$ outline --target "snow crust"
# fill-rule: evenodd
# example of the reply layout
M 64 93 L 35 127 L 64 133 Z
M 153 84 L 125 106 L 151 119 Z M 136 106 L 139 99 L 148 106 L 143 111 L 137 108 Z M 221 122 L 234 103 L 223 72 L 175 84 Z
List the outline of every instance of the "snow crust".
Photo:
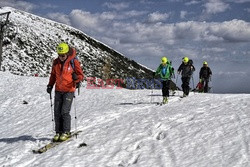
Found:
M 0 119 L 0 166 L 28 167 L 32 166 L 51 167 L 68 166 L 87 167 L 119 167 L 131 166 L 154 167 L 214 167 L 223 166 L 227 167 L 238 166 L 250 166 L 250 150 L 249 146 L 250 138 L 250 94 L 191 94 L 188 98 L 179 99 L 180 91 L 175 96 L 171 96 L 167 105 L 160 106 L 155 103 L 162 101 L 161 91 L 157 90 L 98 89 L 87 89 L 82 86 L 80 96 L 77 95 L 71 110 L 72 120 L 72 130 L 78 129 L 83 131 L 78 138 L 52 149 L 43 154 L 33 154 L 31 149 L 36 149 L 47 143 L 54 136 L 49 96 L 46 92 L 47 78 L 20 76 L 13 75 L 7 72 L 0 72 Z M 87 143 L 87 147 L 76 148 L 83 142 Z M 25 100 L 29 104 L 22 104 Z M 78 119 L 75 119 L 75 112 Z

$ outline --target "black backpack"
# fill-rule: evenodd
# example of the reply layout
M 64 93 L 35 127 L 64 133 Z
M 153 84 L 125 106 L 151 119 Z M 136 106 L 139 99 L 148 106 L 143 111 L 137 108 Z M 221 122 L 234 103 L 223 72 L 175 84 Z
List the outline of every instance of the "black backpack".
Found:
M 193 60 L 191 59 L 189 59 L 188 63 L 190 64 L 188 65 L 193 65 Z

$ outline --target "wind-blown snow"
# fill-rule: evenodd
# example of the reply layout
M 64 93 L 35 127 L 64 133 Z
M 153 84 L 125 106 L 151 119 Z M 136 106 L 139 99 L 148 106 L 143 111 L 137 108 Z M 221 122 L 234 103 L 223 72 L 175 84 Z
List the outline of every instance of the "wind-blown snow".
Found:
M 162 106 L 158 106 L 154 103 L 161 101 L 161 91 L 152 90 L 100 89 L 88 89 L 82 87 L 80 96 L 76 96 L 77 129 L 83 131 L 78 138 L 52 149 L 42 154 L 33 154 L 31 149 L 37 149 L 50 141 L 54 134 L 52 130 L 52 119 L 49 96 L 46 92 L 48 78 L 28 77 L 16 76 L 6 72 L 0 72 L 0 119 L 0 166 L 13 166 L 17 167 L 32 166 L 52 167 L 63 166 L 96 167 L 138 166 L 149 167 L 184 167 L 223 166 L 227 167 L 234 166 L 250 166 L 250 156 L 250 115 L 249 111 L 250 103 L 250 94 L 192 94 L 188 97 L 180 100 L 178 94 L 170 97 L 169 104 Z M 72 130 L 75 130 L 75 109 L 73 104 L 71 113 L 72 117 Z M 82 142 L 86 142 L 88 146 L 77 148 Z M 24 99 L 29 104 L 23 104 Z

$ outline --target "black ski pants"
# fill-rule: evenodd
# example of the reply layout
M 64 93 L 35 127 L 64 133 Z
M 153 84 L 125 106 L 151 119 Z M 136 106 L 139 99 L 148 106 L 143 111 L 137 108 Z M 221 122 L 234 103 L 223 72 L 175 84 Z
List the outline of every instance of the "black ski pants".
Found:
M 202 80 L 202 84 L 204 88 L 204 93 L 207 93 L 208 92 L 208 88 L 209 78 L 203 78 Z
M 163 80 L 161 81 L 162 83 L 162 96 L 165 97 L 169 97 L 169 92 L 170 84 L 170 80 L 165 80 L 167 81 Z
M 189 91 L 190 89 L 189 85 L 190 81 L 190 77 L 183 77 L 181 78 L 182 82 L 182 86 L 181 84 L 183 92 L 185 95 L 189 95 Z
M 70 112 L 72 103 L 74 96 L 74 92 L 60 92 L 56 91 L 55 93 L 54 110 L 55 128 L 56 133 L 63 133 L 70 132 L 71 128 L 71 117 Z

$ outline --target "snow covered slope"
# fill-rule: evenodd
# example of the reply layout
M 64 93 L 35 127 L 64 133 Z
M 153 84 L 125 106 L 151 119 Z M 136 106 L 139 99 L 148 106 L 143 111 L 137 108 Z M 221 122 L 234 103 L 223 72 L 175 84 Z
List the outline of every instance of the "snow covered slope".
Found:
M 46 92 L 47 78 L 20 76 L 0 72 L 0 119 L 0 166 L 31 167 L 35 166 L 48 167 L 70 166 L 85 167 L 116 167 L 121 166 L 166 167 L 214 167 L 223 166 L 227 167 L 238 166 L 250 166 L 250 94 L 192 94 L 188 97 L 180 100 L 178 95 L 170 97 L 169 104 L 162 106 L 158 106 L 154 103 L 161 101 L 161 91 L 114 89 L 90 89 L 82 88 L 81 95 L 77 96 L 75 101 L 77 120 L 75 122 L 75 109 L 73 104 L 71 113 L 72 117 L 72 130 L 76 130 L 75 123 L 77 123 L 77 129 L 83 131 L 77 138 L 39 155 L 32 153 L 31 149 L 36 149 L 49 142 L 53 135 L 53 126 L 49 97 Z M 89 146 L 77 148 L 82 142 L 86 142 Z M 23 104 L 24 99 L 29 104 Z
M 64 41 L 77 49 L 78 56 L 83 65 L 83 69 L 88 77 L 107 78 L 119 79 L 128 77 L 145 78 L 152 78 L 152 71 L 134 61 L 129 59 L 102 43 L 88 36 L 82 32 L 72 27 L 49 20 L 26 12 L 7 7 L 0 8 L 0 12 L 11 11 L 8 27 L 5 32 L 3 44 L 3 58 L 2 69 L 9 71 L 15 74 L 31 76 L 35 74 L 39 74 L 39 76 L 48 76 L 51 66 L 53 58 L 57 57 L 55 50 L 56 46 L 61 42 Z

